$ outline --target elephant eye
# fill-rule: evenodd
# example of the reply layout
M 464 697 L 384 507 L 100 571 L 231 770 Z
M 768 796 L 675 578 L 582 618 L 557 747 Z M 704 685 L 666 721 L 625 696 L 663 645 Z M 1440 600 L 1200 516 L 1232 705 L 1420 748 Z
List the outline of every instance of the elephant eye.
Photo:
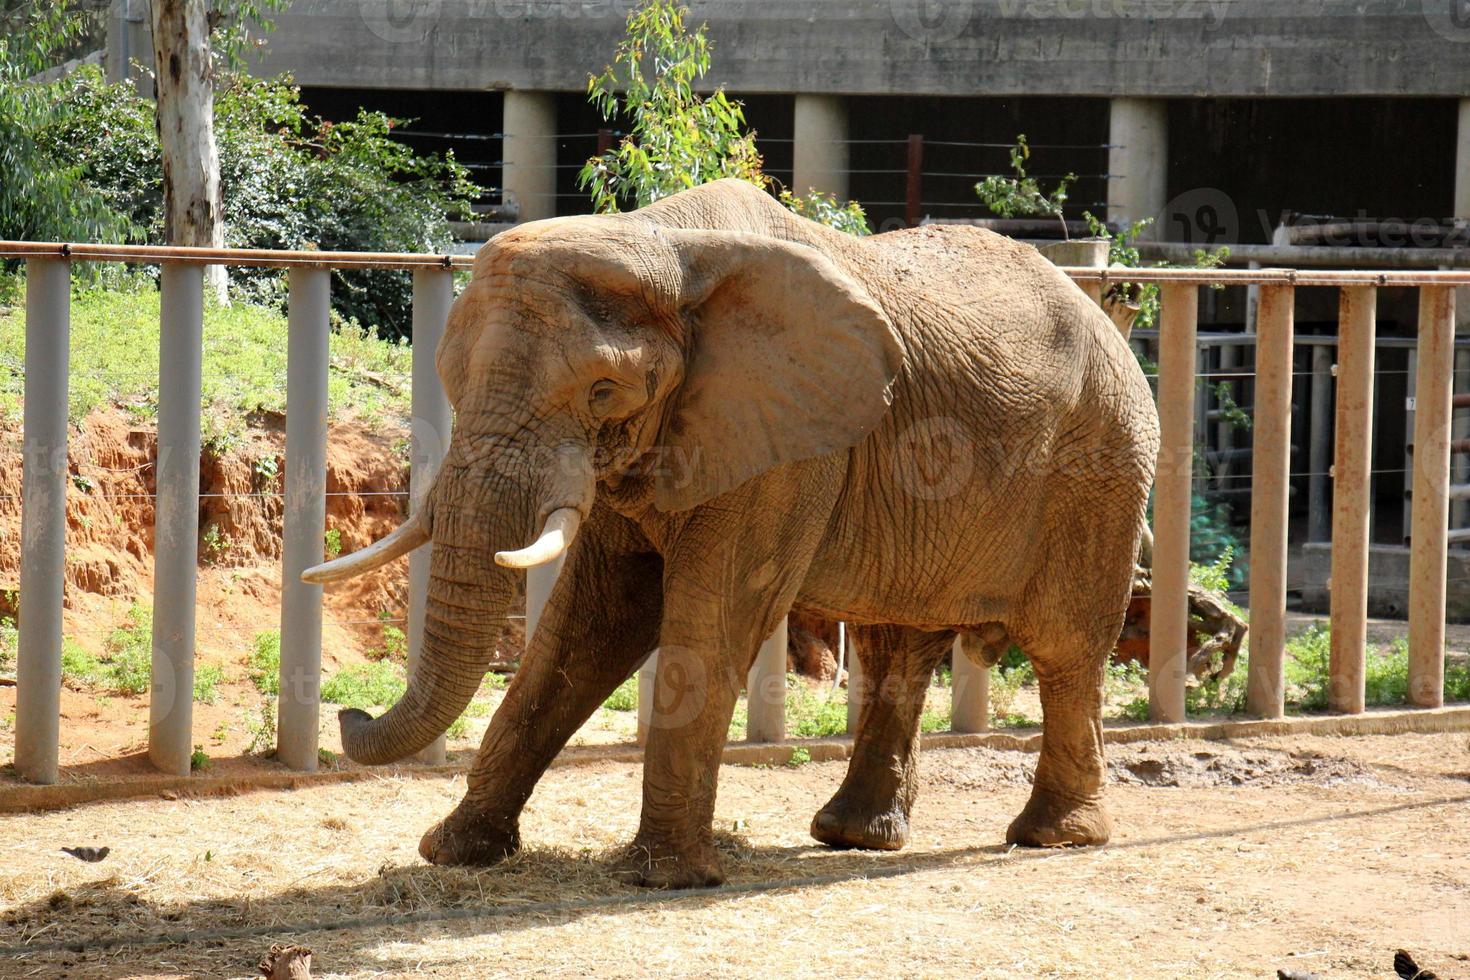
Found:
M 596 415 L 601 416 L 605 415 L 612 410 L 616 402 L 616 396 L 621 387 L 616 382 L 609 379 L 603 379 L 593 384 L 588 397 L 590 410 Z

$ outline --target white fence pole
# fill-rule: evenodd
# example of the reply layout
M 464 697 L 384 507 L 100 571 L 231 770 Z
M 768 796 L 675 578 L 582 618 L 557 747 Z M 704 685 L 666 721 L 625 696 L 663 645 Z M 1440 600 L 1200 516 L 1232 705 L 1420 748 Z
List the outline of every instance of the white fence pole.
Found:
M 289 274 L 286 448 L 281 633 L 281 667 L 277 757 L 289 767 L 305 772 L 317 769 L 319 736 L 322 611 L 322 587 L 300 581 L 303 570 L 323 561 L 325 525 L 326 430 L 329 347 L 330 273 L 324 269 L 292 268 Z
M 863 695 L 864 678 L 859 646 L 850 628 L 846 636 L 846 659 L 848 676 L 847 691 L 847 711 L 846 726 L 849 734 L 856 734 L 860 720 Z
M 785 703 L 788 636 L 787 619 L 783 617 L 772 634 L 763 643 L 748 674 L 747 683 L 747 740 L 751 742 L 779 742 L 785 740 Z
M 979 733 L 989 730 L 989 669 L 974 663 L 965 652 L 963 638 L 957 635 L 951 651 L 952 709 L 951 730 L 962 733 Z
M 411 425 L 410 514 L 422 507 L 445 456 L 450 437 L 451 409 L 435 366 L 435 352 L 444 333 L 453 297 L 453 274 L 450 270 L 420 269 L 413 272 Z M 430 574 L 431 549 L 421 547 L 412 552 L 409 559 L 409 594 L 407 632 L 409 675 L 417 670 L 422 653 L 426 603 Z M 441 735 L 414 757 L 425 764 L 442 764 L 446 757 L 445 737 Z
M 191 769 L 192 705 L 195 647 L 196 592 L 198 557 L 201 383 L 203 334 L 203 266 L 164 262 L 161 272 L 160 374 L 159 383 L 157 489 L 155 508 L 155 567 L 150 699 L 149 759 L 155 768 L 174 775 L 188 775 Z
M 23 423 L 23 497 L 16 708 L 15 765 L 20 777 L 36 783 L 55 783 L 58 777 L 62 631 L 66 522 L 70 267 L 68 261 L 56 259 L 28 259 L 26 265 L 26 334 Z

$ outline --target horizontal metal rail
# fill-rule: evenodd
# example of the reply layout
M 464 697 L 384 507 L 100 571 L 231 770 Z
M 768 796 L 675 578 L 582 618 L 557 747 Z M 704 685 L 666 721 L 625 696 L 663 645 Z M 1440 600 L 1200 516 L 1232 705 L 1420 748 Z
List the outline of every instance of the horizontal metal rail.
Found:
M 1450 458 L 1464 445 L 1450 436 L 1450 415 L 1467 397 L 1453 395 L 1454 287 L 1470 284 L 1470 271 L 1070 268 L 1063 269 L 1096 300 L 1110 283 L 1161 283 L 1163 296 L 1159 399 L 1164 430 L 1155 495 L 1154 609 L 1149 686 L 1152 714 L 1162 720 L 1182 720 L 1186 677 L 1189 505 L 1193 477 L 1198 286 L 1251 283 L 1262 288 L 1253 445 L 1230 453 L 1251 456 L 1252 510 L 1250 713 L 1278 717 L 1284 710 L 1285 529 L 1290 488 L 1291 353 L 1295 344 L 1323 346 L 1328 338 L 1294 336 L 1292 313 L 1296 286 L 1343 289 L 1337 376 L 1321 371 L 1337 390 L 1331 688 L 1334 707 L 1362 711 L 1368 550 L 1366 535 L 1372 427 L 1374 312 L 1377 287 L 1420 287 L 1411 571 L 1409 697 L 1413 704 L 1432 707 L 1442 700 L 1447 542 L 1470 540 L 1470 530 L 1447 529 L 1447 502 L 1470 496 L 1470 485 L 1450 485 Z M 320 589 L 299 582 L 299 568 L 321 560 L 329 284 L 325 269 L 414 270 L 415 331 L 429 338 L 442 331 L 452 293 L 451 271 L 473 266 L 470 255 L 292 251 L 0 241 L 0 258 L 26 259 L 28 276 L 22 584 L 16 731 L 16 767 L 26 779 L 56 780 L 66 485 L 66 399 L 70 262 L 122 262 L 165 266 L 163 362 L 188 368 L 160 409 L 160 428 L 186 457 L 196 454 L 198 397 L 192 396 L 201 310 L 196 277 L 179 276 L 182 268 L 215 264 L 290 269 L 282 668 L 279 729 L 282 761 L 301 769 L 315 766 L 320 670 Z M 181 770 L 191 725 L 187 687 L 197 631 L 191 616 L 179 614 L 155 632 L 153 698 L 172 698 L 154 711 L 154 759 L 164 768 Z M 155 539 L 178 538 L 155 557 L 171 595 L 158 595 L 156 605 L 189 601 L 194 572 L 190 534 L 197 532 L 196 492 L 184 467 L 161 479 Z M 752 740 L 784 738 L 785 643 L 779 628 L 750 674 Z M 414 371 L 414 410 L 438 421 L 414 428 L 413 475 L 416 495 L 439 462 L 449 416 L 429 361 L 423 358 Z M 953 723 L 956 730 L 982 730 L 990 717 L 984 672 L 977 673 L 955 645 Z M 844 650 L 852 706 L 882 695 L 883 677 L 863 678 L 861 650 Z M 542 608 L 554 582 L 549 574 L 528 582 L 528 610 Z M 424 577 L 421 562 L 410 589 L 409 623 L 421 623 Z M 656 659 L 648 659 L 641 715 L 650 718 Z

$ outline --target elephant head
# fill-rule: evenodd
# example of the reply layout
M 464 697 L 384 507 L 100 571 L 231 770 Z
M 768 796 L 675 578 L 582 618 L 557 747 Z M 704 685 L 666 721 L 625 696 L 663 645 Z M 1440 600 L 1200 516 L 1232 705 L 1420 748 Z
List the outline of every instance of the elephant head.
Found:
M 570 546 L 602 483 L 662 511 L 688 510 L 778 464 L 845 449 L 861 440 L 882 418 L 904 356 L 897 335 L 875 301 L 824 253 L 810 246 L 744 233 L 660 227 L 631 215 L 537 221 L 501 234 L 479 252 L 472 280 L 455 302 L 435 363 L 456 414 L 451 444 L 432 489 L 416 516 L 383 542 L 304 573 L 307 581 L 331 581 L 357 574 L 432 540 L 431 576 L 421 661 L 402 700 L 377 720 L 357 710 L 341 713 L 344 750 L 356 761 L 378 764 L 407 756 L 429 744 L 461 713 L 478 688 L 518 585 L 519 569 L 552 560 Z

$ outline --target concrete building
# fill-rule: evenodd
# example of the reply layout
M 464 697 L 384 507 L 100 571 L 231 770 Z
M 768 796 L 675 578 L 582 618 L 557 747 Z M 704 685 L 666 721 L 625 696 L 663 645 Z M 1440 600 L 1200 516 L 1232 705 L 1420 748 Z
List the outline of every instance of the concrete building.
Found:
M 1148 237 L 1195 246 L 1270 244 L 1284 212 L 1433 223 L 1442 242 L 1449 218 L 1470 218 L 1470 25 L 1453 0 L 788 0 L 689 0 L 691 23 L 706 22 L 715 46 L 709 83 L 744 101 L 770 174 L 798 192 L 814 188 L 861 201 L 876 229 L 896 227 L 920 215 L 941 219 L 985 217 L 973 186 L 983 175 L 1008 171 L 1007 148 L 1024 132 L 1033 148 L 1030 169 L 1047 189 L 1063 174 L 1079 175 L 1065 208 L 1068 219 L 1091 213 L 1119 224 L 1152 218 Z M 509 204 L 521 220 L 588 210 L 574 177 L 608 126 L 585 101 L 587 79 L 611 60 L 630 0 L 295 0 L 254 62 L 255 71 L 294 74 L 314 112 L 339 119 L 362 105 L 416 120 L 401 135 L 423 150 L 453 150 L 492 191 L 486 205 Z M 1401 473 L 1404 462 L 1407 349 L 1381 351 L 1376 469 Z M 121 76 L 129 52 L 148 51 L 144 0 L 114 0 L 109 71 Z M 1206 291 L 1201 330 L 1248 329 L 1246 290 Z M 1336 299 L 1323 290 L 1303 293 L 1296 315 L 1302 335 L 1336 333 Z M 1416 324 L 1412 295 L 1382 291 L 1379 334 L 1408 340 Z M 1391 476 L 1374 484 L 1388 509 L 1375 525 L 1378 540 L 1396 541 L 1403 479 Z M 1223 349 L 1203 353 L 1206 372 L 1235 355 Z M 1301 448 L 1311 440 L 1304 411 L 1292 439 Z M 1301 375 L 1311 374 L 1310 352 L 1302 348 Z M 1228 434 L 1209 447 L 1230 450 Z M 1297 471 L 1311 468 L 1303 447 Z M 1211 408 L 1201 402 L 1201 430 Z

